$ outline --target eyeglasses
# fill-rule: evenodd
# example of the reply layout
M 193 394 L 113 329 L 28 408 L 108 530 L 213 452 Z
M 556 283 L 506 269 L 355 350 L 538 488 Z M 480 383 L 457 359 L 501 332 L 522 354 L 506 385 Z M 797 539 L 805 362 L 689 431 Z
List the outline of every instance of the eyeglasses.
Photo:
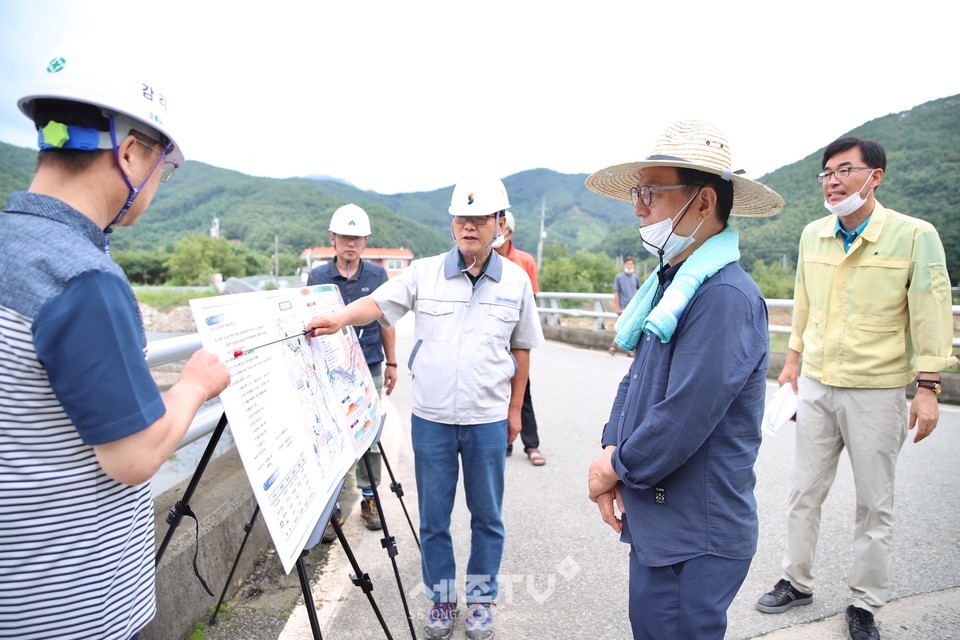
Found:
M 859 170 L 871 170 L 874 168 L 868 167 L 842 167 L 834 171 L 818 173 L 816 177 L 819 183 L 822 184 L 830 180 L 834 175 L 839 180 L 844 180 L 849 176 L 851 172 Z
M 334 234 L 338 240 L 342 241 L 345 244 L 357 244 L 367 241 L 365 236 L 344 235 L 338 234 Z
M 162 165 L 160 176 L 160 183 L 166 183 L 170 181 L 173 175 L 180 166 L 171 160 L 165 160 Z M 170 144 L 162 151 L 151 144 L 135 137 L 136 142 L 156 153 L 163 153 L 165 156 L 173 150 L 174 145 Z
M 488 221 L 493 220 L 496 214 L 493 214 L 485 216 L 453 216 L 454 222 L 459 225 L 464 225 L 471 221 L 477 227 L 487 225 Z
M 654 195 L 661 192 L 680 189 L 692 186 L 687 184 L 677 184 L 679 185 L 653 187 L 648 185 L 642 185 L 639 187 L 631 187 L 630 192 L 632 203 L 636 206 L 640 201 L 646 207 L 650 206 Z

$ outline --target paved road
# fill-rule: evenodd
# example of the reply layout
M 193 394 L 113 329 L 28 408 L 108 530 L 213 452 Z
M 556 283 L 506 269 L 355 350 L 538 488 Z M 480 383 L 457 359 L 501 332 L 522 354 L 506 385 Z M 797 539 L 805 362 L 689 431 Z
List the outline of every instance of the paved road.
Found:
M 597 442 L 616 388 L 630 361 L 626 358 L 550 342 L 533 353 L 531 379 L 546 466 L 535 468 L 518 451 L 507 462 L 504 513 L 507 537 L 496 616 L 499 639 L 556 638 L 629 639 L 627 615 L 627 549 L 599 518 L 596 506 L 586 498 L 586 469 L 599 450 Z M 891 600 L 877 618 L 884 640 L 960 637 L 960 409 L 943 406 L 941 424 L 934 436 L 921 444 L 905 443 L 899 462 Z M 843 458 L 831 496 L 826 503 L 817 563 L 818 583 L 813 604 L 774 616 L 755 611 L 753 602 L 777 580 L 784 530 L 783 514 L 792 462 L 793 435 L 789 426 L 774 437 L 765 437 L 757 464 L 761 541 L 749 575 L 730 609 L 727 638 L 783 640 L 847 638 L 843 618 L 853 525 L 853 491 L 849 463 Z M 365 595 L 347 578 L 352 570 L 337 542 L 313 590 L 324 638 L 367 640 L 385 636 Z M 394 639 L 411 637 L 395 573 L 377 534 L 363 530 L 358 517 L 349 519 L 344 529 L 361 569 L 372 577 L 374 597 Z M 400 550 L 396 560 L 407 603 L 418 634 L 429 601 L 418 591 L 420 574 L 418 550 L 398 499 L 392 493 L 384 492 L 384 516 Z M 384 450 L 405 493 L 403 500 L 416 523 L 416 491 L 409 434 L 408 382 L 402 374 L 383 438 Z M 454 514 L 453 534 L 461 576 L 469 547 L 469 517 L 461 493 Z M 299 606 L 279 639 L 294 640 L 312 637 L 304 606 Z M 398 332 L 398 352 L 404 361 L 412 343 L 410 327 L 403 321 Z M 453 638 L 463 638 L 462 622 Z

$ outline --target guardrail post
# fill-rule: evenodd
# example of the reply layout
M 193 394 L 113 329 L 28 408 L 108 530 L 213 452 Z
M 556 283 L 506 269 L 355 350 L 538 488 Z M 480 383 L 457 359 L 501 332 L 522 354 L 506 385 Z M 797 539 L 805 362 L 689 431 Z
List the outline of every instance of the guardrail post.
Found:
M 550 314 L 549 323 L 552 326 L 560 326 L 560 313 Z M 560 310 L 560 304 L 558 298 L 554 297 L 550 297 L 550 308 Z
M 597 315 L 594 320 L 593 327 L 594 332 L 602 331 L 605 329 L 604 322 L 604 317 Z M 598 299 L 594 301 L 594 310 L 599 313 L 602 313 L 606 311 L 602 300 Z

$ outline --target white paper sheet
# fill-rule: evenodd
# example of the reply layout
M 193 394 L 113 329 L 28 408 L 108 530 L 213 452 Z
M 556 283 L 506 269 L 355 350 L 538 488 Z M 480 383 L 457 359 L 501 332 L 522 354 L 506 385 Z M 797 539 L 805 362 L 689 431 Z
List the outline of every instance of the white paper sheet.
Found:
M 797 405 L 797 397 L 790 382 L 780 387 L 775 393 L 772 399 L 767 403 L 762 420 L 762 429 L 773 436 L 796 415 Z
M 190 304 L 203 346 L 219 355 L 231 371 L 231 384 L 220 396 L 238 452 L 285 571 L 289 574 L 341 478 L 372 444 L 379 418 L 379 399 L 353 328 L 332 336 L 308 339 L 301 334 L 310 318 L 344 306 L 337 288 L 331 284 L 312 287 L 230 295 L 190 300 Z

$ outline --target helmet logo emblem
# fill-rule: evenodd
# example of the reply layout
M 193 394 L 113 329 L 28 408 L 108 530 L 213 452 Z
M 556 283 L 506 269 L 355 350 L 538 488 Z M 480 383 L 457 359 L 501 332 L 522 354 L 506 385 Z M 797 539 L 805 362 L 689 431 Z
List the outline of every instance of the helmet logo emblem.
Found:
M 475 199 L 474 193 L 470 193 L 467 197 L 467 203 L 468 205 L 472 205 L 474 203 Z
M 64 57 L 58 57 L 51 60 L 46 69 L 47 73 L 56 73 L 60 71 L 64 68 L 66 61 Z
M 352 219 L 348 222 L 348 226 L 356 226 L 356 221 Z

